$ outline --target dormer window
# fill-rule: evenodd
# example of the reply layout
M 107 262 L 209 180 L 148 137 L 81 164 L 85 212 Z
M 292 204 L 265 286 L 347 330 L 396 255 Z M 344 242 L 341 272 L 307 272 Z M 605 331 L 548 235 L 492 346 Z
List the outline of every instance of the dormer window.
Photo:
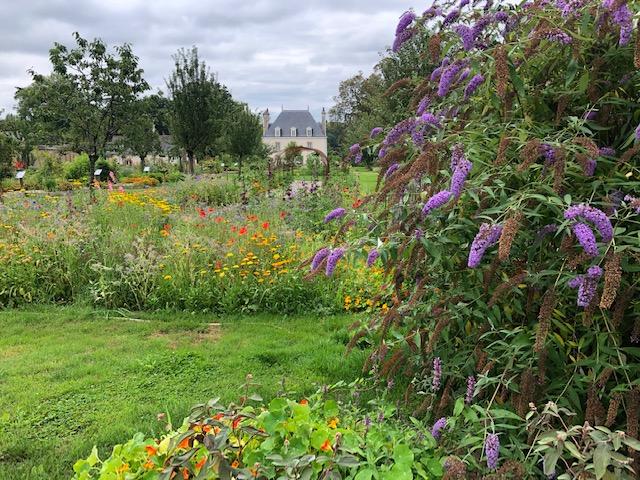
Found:
M 275 136 L 278 137 L 282 136 L 282 131 L 281 127 L 275 127 Z
M 313 131 L 312 127 L 307 127 L 306 130 L 306 136 L 309 137 L 313 136 Z
M 291 132 L 291 137 L 296 137 L 297 135 L 297 128 L 295 127 L 291 127 L 290 134 Z

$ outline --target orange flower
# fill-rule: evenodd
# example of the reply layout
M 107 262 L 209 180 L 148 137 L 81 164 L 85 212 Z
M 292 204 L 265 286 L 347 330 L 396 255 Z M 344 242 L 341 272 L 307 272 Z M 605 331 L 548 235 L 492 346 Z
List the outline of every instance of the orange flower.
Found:
M 266 222 L 262 223 L 262 228 L 266 230 L 269 228 L 269 222 Z
M 308 403 L 309 403 L 307 399 L 303 399 L 298 402 L 302 405 L 308 405 Z
M 248 215 L 247 218 L 250 221 L 255 221 L 259 218 L 255 215 Z
M 339 419 L 334 417 L 328 421 L 328 426 L 333 429 L 336 429 L 339 422 Z
M 234 430 L 238 427 L 242 420 L 242 417 L 239 416 L 235 418 L 232 423 L 232 429 L 234 429 Z
M 215 420 L 220 421 L 224 416 L 224 414 L 223 413 L 219 413 L 215 415 L 212 418 Z
M 239 235 L 243 235 L 247 233 L 247 227 L 243 226 L 239 231 Z
M 184 480 L 188 480 L 190 476 L 190 474 L 189 472 L 186 468 L 182 470 L 182 476 Z
M 151 445 L 144 446 L 147 453 L 150 457 L 156 455 L 157 453 L 157 448 Z
M 215 223 L 219 223 L 218 224 L 223 222 L 224 221 L 223 217 L 219 216 L 218 215 L 215 219 Z
M 326 452 L 331 452 L 332 450 L 331 442 L 328 438 L 327 441 L 326 439 L 322 445 L 321 444 L 320 450 Z
M 361 199 L 356 199 L 356 200 L 352 205 L 353 208 L 358 208 L 363 204 L 363 200 Z
M 204 433 L 208 433 L 210 431 L 212 427 L 209 425 L 204 425 L 202 428 Z
M 231 231 L 235 233 L 235 231 L 236 233 L 238 229 L 237 226 L 232 226 L 231 229 Z
M 231 467 L 235 469 L 239 467 L 240 464 L 239 464 L 238 460 L 234 460 L 231 465 Z
M 196 467 L 199 471 L 204 466 L 207 460 L 207 457 L 205 455 L 196 465 Z
M 144 468 L 149 470 L 154 468 L 155 466 L 155 464 L 150 460 L 148 460 L 143 466 Z
M 280 214 L 280 218 L 283 219 L 287 216 L 287 212 L 283 211 L 281 211 Z
M 178 446 L 178 448 L 184 449 L 189 448 L 189 437 L 187 437 L 183 439 Z

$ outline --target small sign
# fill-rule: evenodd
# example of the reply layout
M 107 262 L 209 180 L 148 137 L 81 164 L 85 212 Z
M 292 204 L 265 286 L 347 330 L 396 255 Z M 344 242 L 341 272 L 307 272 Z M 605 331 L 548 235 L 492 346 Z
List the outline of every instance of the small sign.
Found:
M 151 170 L 150 166 L 145 166 L 143 170 L 143 171 L 148 173 L 149 171 L 150 173 L 150 168 Z
M 102 169 L 96 169 L 94 172 L 94 176 L 100 176 L 102 172 Z
M 16 179 L 23 179 L 25 175 L 26 171 L 25 170 L 21 170 L 16 173 Z

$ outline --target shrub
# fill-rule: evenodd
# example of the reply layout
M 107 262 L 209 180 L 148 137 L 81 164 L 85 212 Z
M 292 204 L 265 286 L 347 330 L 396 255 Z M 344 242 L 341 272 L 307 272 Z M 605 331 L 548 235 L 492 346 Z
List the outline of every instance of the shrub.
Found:
M 577 436 L 575 426 L 598 426 L 599 460 L 619 455 L 608 444 L 609 434 L 601 428 L 625 431 L 617 436 L 638 438 L 637 408 L 640 395 L 640 334 L 637 267 L 632 266 L 640 253 L 637 163 L 640 137 L 637 99 L 640 91 L 639 54 L 629 39 L 638 3 L 590 1 L 572 2 L 526 2 L 517 7 L 500 2 L 462 9 L 450 2 L 443 11 L 431 7 L 419 18 L 409 11 L 401 20 L 395 50 L 384 64 L 399 66 L 413 51 L 429 65 L 430 75 L 418 72 L 425 65 L 407 65 L 402 79 L 387 91 L 402 87 L 406 99 L 395 112 L 402 121 L 386 126 L 385 136 L 362 143 L 380 156 L 381 188 L 373 198 L 366 236 L 354 239 L 340 235 L 334 242 L 359 253 L 364 245 L 379 250 L 382 267 L 390 274 L 389 291 L 396 303 L 376 318 L 363 322 L 354 337 L 377 345 L 366 368 L 393 381 L 407 375 L 406 398 L 412 398 L 416 415 L 437 409 L 446 414 L 472 381 L 481 409 L 499 404 L 513 417 L 525 418 L 532 404 L 552 402 L 574 414 L 563 417 L 566 432 Z M 529 477 L 541 476 L 542 457 L 534 447 L 535 432 L 500 423 L 488 415 L 489 431 L 503 437 L 501 451 L 522 465 Z M 555 475 L 577 479 L 591 453 L 592 432 L 577 429 L 591 438 L 577 462 L 557 444 Z M 626 478 L 620 462 L 598 467 L 595 478 Z M 639 470 L 637 453 L 627 444 L 626 455 L 635 458 L 634 469 Z M 462 468 L 477 471 L 477 463 L 465 458 Z M 339 232 L 357 216 L 349 215 L 336 227 Z M 471 437 L 477 433 L 477 424 L 464 432 Z
M 416 478 L 440 478 L 443 470 L 440 459 L 434 451 L 437 443 L 425 426 L 417 422 L 408 429 L 385 420 L 383 415 L 373 421 L 327 398 L 325 392 L 316 394 L 307 399 L 294 400 L 284 397 L 275 398 L 265 406 L 257 396 L 244 396 L 240 403 L 224 407 L 215 399 L 195 407 L 179 428 L 156 439 L 139 434 L 125 444 L 116 446 L 108 458 L 101 462 L 95 447 L 89 458 L 77 461 L 74 467 L 76 480 L 108 480 L 125 470 L 129 479 L 173 478 L 228 479 L 272 479 L 293 478 L 310 479 L 345 478 L 394 480 Z
M 63 174 L 65 179 L 70 180 L 81 180 L 86 179 L 88 175 L 89 165 L 89 158 L 86 153 L 77 156 L 70 162 L 66 163 L 63 168 Z
M 188 180 L 181 183 L 177 186 L 174 194 L 178 202 L 182 204 L 193 203 L 201 204 L 209 206 L 220 206 L 233 204 L 239 202 L 240 198 L 240 186 L 233 181 L 228 181 L 225 179 L 203 179 L 199 180 Z

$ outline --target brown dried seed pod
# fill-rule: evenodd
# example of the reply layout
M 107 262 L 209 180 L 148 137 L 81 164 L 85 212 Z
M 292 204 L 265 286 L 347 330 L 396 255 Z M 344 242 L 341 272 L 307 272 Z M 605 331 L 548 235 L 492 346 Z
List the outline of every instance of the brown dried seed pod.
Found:
M 538 355 L 538 385 L 545 385 L 546 374 L 546 370 L 547 350 L 542 348 Z
M 391 356 L 388 360 L 384 361 L 381 366 L 380 375 L 386 378 L 394 368 L 395 369 L 397 365 L 401 363 L 404 358 L 404 353 L 401 349 L 397 349 Z
M 629 391 L 626 396 L 626 404 L 625 409 L 627 417 L 627 425 L 626 434 L 632 437 L 638 439 L 638 416 L 640 412 L 640 389 L 636 386 L 633 390 Z
M 520 227 L 520 224 L 523 216 L 521 212 L 516 212 L 505 221 L 504 226 L 499 241 L 498 258 L 499 256 L 500 261 L 504 261 L 508 259 L 513 241 Z
M 599 156 L 599 148 L 597 144 L 591 139 L 587 137 L 579 136 L 574 138 L 573 143 L 583 147 L 591 157 L 595 157 Z
M 476 354 L 477 362 L 476 360 L 475 370 L 477 373 L 481 373 L 486 365 L 488 357 L 488 354 L 483 350 L 479 350 Z
M 430 354 L 432 353 L 435 346 L 443 330 L 448 324 L 450 322 L 450 318 L 442 315 L 436 324 L 432 335 L 427 344 L 425 348 L 425 353 Z
M 564 180 L 566 163 L 566 151 L 562 148 L 556 148 L 556 159 L 553 166 L 553 188 L 556 193 L 560 194 L 562 189 L 562 184 Z
M 534 346 L 534 350 L 536 353 L 540 353 L 544 347 L 545 342 L 550 326 L 550 320 L 557 303 L 557 299 L 555 291 L 555 288 L 551 287 L 545 293 L 539 313 L 538 317 L 539 323 Z
M 540 140 L 536 139 L 532 139 L 527 142 L 520 153 L 520 157 L 522 160 L 521 164 L 517 168 L 518 171 L 524 171 L 537 160 L 540 156 L 540 148 L 541 144 Z
M 640 144 L 638 144 L 626 150 L 621 156 L 617 162 L 617 167 L 619 167 L 624 164 L 629 163 L 632 158 L 640 152 Z
M 466 467 L 465 463 L 458 458 L 454 457 L 447 457 L 444 464 L 445 466 L 445 473 L 441 480 L 464 480 L 467 478 L 467 474 Z
M 617 295 L 617 292 L 620 285 L 622 273 L 620 263 L 620 255 L 615 253 L 610 253 L 605 264 L 604 275 L 604 284 L 603 293 L 600 302 L 600 308 L 609 309 L 612 305 Z
M 439 402 L 436 409 L 436 418 L 440 417 L 444 415 L 451 401 L 452 381 L 450 378 L 446 383 L 445 387 Z
M 603 424 L 606 420 L 606 412 L 603 405 L 598 397 L 595 385 L 592 385 L 589 389 L 587 397 L 587 407 L 585 413 L 585 421 L 589 422 L 592 425 L 599 425 Z
M 346 350 L 346 354 L 350 353 L 353 348 L 355 347 L 359 340 L 367 335 L 367 331 L 363 329 L 354 334 L 351 339 L 347 345 Z
M 505 282 L 498 286 L 494 291 L 488 303 L 488 307 L 491 308 L 497 301 L 501 296 L 515 287 L 521 283 L 527 278 L 528 274 L 527 272 L 520 272 L 510 278 Z
M 520 393 L 515 398 L 515 409 L 519 416 L 524 417 L 528 411 L 530 402 L 534 399 L 535 391 L 535 378 L 531 369 L 527 369 L 521 374 L 519 388 Z
M 559 100 L 557 106 L 556 110 L 555 125 L 559 125 L 569 103 L 570 99 L 568 95 L 562 95 Z
M 439 32 L 438 34 L 431 36 L 428 41 L 427 45 L 427 49 L 431 58 L 432 62 L 436 63 L 439 62 L 441 54 L 441 35 Z
M 614 328 L 618 328 L 624 316 L 625 311 L 633 297 L 635 287 L 631 286 L 626 289 L 623 295 L 619 296 L 615 304 L 611 319 Z
M 585 309 L 583 313 L 582 324 L 586 327 L 590 327 L 593 321 L 593 316 L 597 309 L 600 299 L 599 294 L 600 293 L 596 292 L 589 304 Z
M 596 384 L 598 388 L 604 388 L 606 384 L 610 378 L 613 373 L 613 368 L 609 367 L 606 367 L 601 373 L 596 380 Z
M 386 97 L 389 96 L 399 89 L 407 87 L 411 85 L 412 81 L 410 78 L 404 78 L 399 80 L 398 80 L 391 85 L 382 95 Z
M 496 88 L 498 96 L 504 101 L 506 97 L 509 77 L 508 58 L 504 45 L 498 45 L 494 50 L 495 71 L 496 81 Z
M 422 417 L 431 407 L 433 399 L 433 397 L 431 396 L 426 396 L 418 407 L 412 414 L 413 417 L 418 418 Z
M 621 395 L 618 391 L 612 395 L 609 403 L 605 425 L 607 427 L 611 427 L 615 422 L 618 412 L 621 400 Z
M 637 317 L 634 322 L 634 323 L 630 338 L 631 343 L 637 344 L 640 343 L 640 317 Z
M 506 161 L 506 156 L 507 150 L 512 140 L 507 136 L 506 132 L 501 136 L 495 161 L 494 162 L 495 165 L 503 165 Z
M 500 261 L 498 257 L 494 257 L 491 263 L 489 268 L 484 270 L 483 275 L 483 284 L 484 294 L 488 293 L 489 287 L 499 265 Z

